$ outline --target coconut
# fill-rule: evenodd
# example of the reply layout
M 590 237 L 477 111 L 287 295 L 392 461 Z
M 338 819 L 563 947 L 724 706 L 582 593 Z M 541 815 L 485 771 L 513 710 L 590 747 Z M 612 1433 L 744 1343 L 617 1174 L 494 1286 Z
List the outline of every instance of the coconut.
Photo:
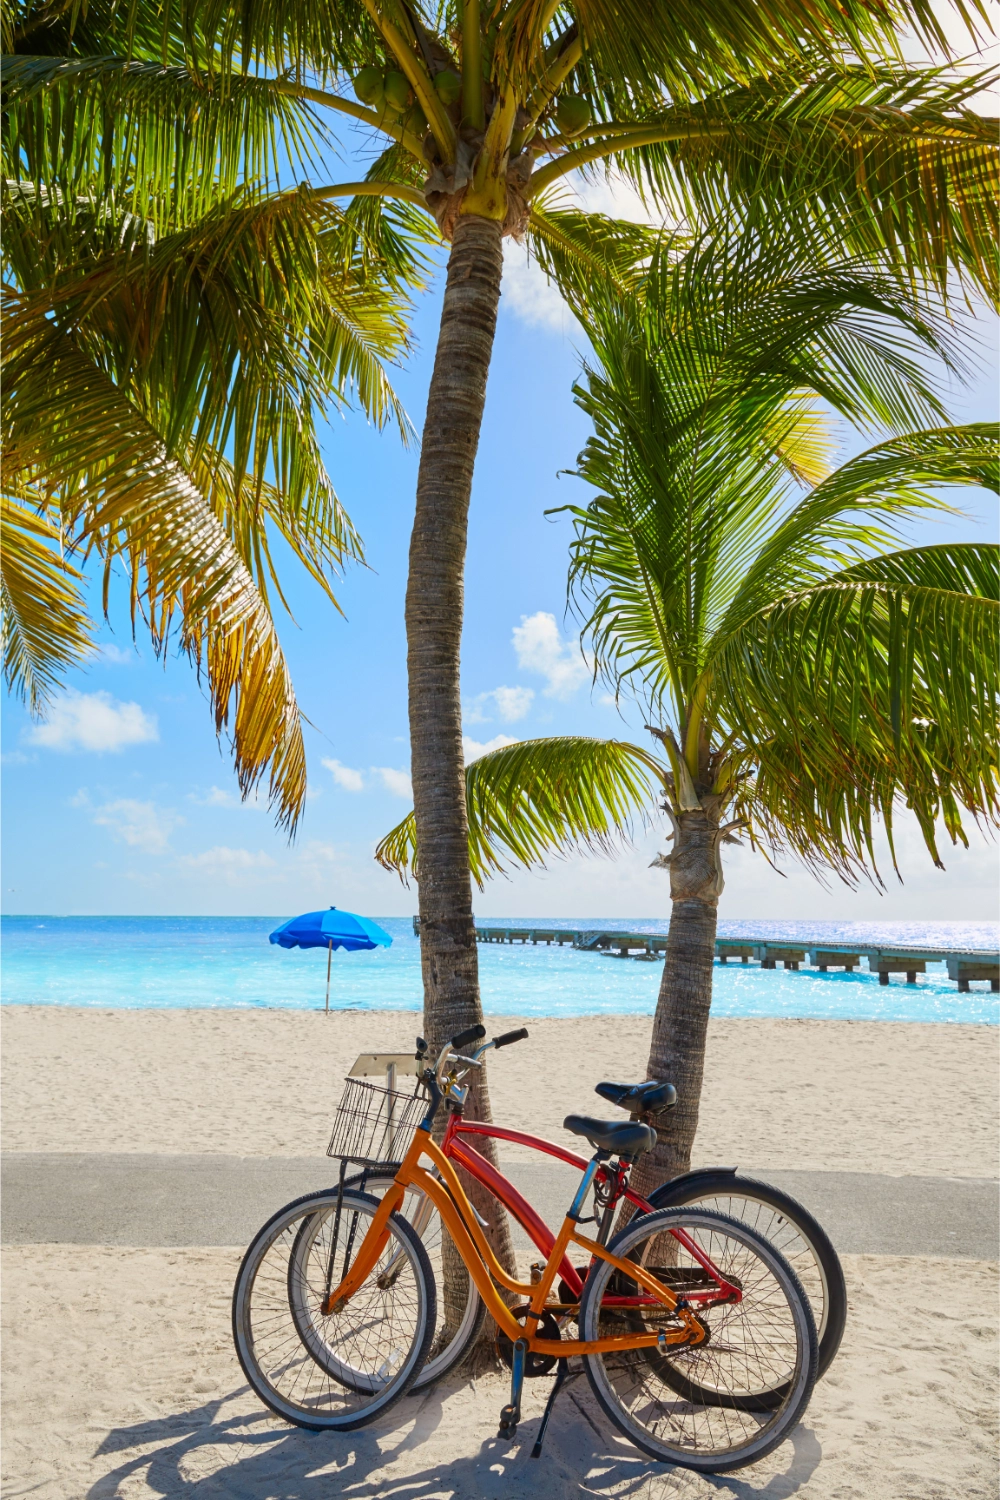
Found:
M 406 78 L 401 72 L 392 71 L 386 74 L 384 82 L 384 89 L 386 101 L 391 107 L 401 112 L 407 109 L 412 99 L 409 83 Z
M 403 117 L 401 122 L 405 129 L 415 136 L 422 138 L 429 126 L 425 115 L 419 104 L 414 104 Z
M 354 89 L 358 98 L 362 103 L 372 106 L 378 106 L 384 99 L 384 86 L 382 72 L 374 66 L 367 66 L 361 70 L 354 80 Z
M 446 68 L 436 74 L 433 80 L 434 87 L 443 104 L 449 106 L 457 102 L 461 94 L 462 82 L 460 76 L 452 70 Z
M 592 110 L 590 104 L 583 97 L 571 95 L 562 95 L 558 101 L 556 109 L 556 120 L 561 132 L 567 135 L 575 135 L 587 128 L 592 119 Z

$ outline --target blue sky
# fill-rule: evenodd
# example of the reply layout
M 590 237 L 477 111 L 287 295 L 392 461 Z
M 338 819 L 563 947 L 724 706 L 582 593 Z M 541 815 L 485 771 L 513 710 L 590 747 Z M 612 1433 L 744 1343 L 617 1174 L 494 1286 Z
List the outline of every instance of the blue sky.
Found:
M 373 864 L 373 845 L 409 808 L 403 599 L 418 454 L 349 413 L 329 422 L 325 456 L 339 493 L 366 542 L 369 568 L 351 570 L 341 583 L 342 619 L 303 574 L 288 573 L 295 621 L 280 628 L 307 726 L 310 799 L 294 846 L 275 830 L 264 805 L 241 805 L 225 748 L 216 743 L 206 700 L 186 660 L 156 661 L 141 636 L 133 649 L 123 600 L 116 601 L 101 657 L 73 677 L 46 724 L 36 726 L 17 703 L 4 703 L 3 911 L 10 913 L 283 914 L 331 903 L 380 915 L 405 915 L 416 909 L 416 895 Z M 586 436 L 586 423 L 570 398 L 580 337 L 523 253 L 511 247 L 471 509 L 462 687 L 471 749 L 497 740 L 566 732 L 643 735 L 637 714 L 623 723 L 600 689 L 592 691 L 564 613 L 568 522 L 544 517 L 545 509 L 583 496 L 582 485 L 558 473 L 572 464 Z M 745 849 L 730 853 L 722 917 L 985 919 L 997 915 L 996 849 L 982 840 L 946 859 L 947 873 L 933 870 L 913 826 L 900 830 L 905 887 L 892 883 L 886 895 L 825 888 L 791 864 L 782 878 Z M 663 836 L 655 830 L 615 862 L 579 857 L 542 872 L 494 882 L 475 902 L 480 915 L 658 917 L 669 910 L 666 876 L 647 867 Z M 417 310 L 417 349 L 396 384 L 417 425 L 422 417 L 441 301 L 437 283 Z M 995 324 L 983 322 L 984 347 L 973 386 L 952 401 L 956 419 L 981 419 L 995 415 Z M 967 494 L 965 519 L 924 525 L 916 537 L 997 539 L 996 505 L 979 491 Z

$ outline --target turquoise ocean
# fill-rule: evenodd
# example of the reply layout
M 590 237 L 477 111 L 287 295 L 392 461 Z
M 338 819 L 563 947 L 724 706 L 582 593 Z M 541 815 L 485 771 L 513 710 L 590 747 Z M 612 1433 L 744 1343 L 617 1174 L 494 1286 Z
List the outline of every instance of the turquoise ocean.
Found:
M 2 1001 L 8 1004 L 73 1005 L 100 1008 L 253 1008 L 308 1009 L 323 1005 L 327 954 L 323 951 L 282 950 L 268 943 L 268 933 L 290 914 L 268 917 L 93 917 L 11 916 L 2 918 Z M 998 1023 L 1000 999 L 981 983 L 962 996 L 939 964 L 908 987 L 900 974 L 881 987 L 876 975 L 773 970 L 716 964 L 713 1005 L 715 1015 Z M 495 1014 L 554 1017 L 599 1014 L 653 1014 L 663 965 L 553 947 L 480 945 L 481 986 L 485 1010 Z M 331 1009 L 421 1009 L 419 944 L 409 919 L 376 918 L 394 939 L 389 950 L 333 955 Z M 996 950 L 1000 928 L 993 923 L 925 922 L 868 923 L 731 921 L 720 925 L 720 936 Z M 666 932 L 667 920 L 511 918 L 489 918 L 487 924 Z

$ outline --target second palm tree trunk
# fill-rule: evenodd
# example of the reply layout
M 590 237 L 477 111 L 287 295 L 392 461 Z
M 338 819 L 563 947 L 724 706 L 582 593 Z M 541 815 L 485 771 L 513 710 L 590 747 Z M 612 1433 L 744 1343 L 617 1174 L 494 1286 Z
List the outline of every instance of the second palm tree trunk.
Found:
M 670 864 L 672 907 L 663 975 L 654 1022 L 647 1077 L 673 1082 L 677 1090 L 677 1105 L 657 1121 L 661 1136 L 655 1152 L 641 1158 L 633 1175 L 633 1187 L 647 1194 L 664 1181 L 688 1170 L 698 1121 L 712 991 L 718 899 L 722 889 L 718 819 L 703 811 L 680 814 Z
M 426 1035 L 433 1055 L 449 1037 L 482 1021 L 469 859 L 460 695 L 460 662 L 468 511 L 498 309 L 502 271 L 502 228 L 498 222 L 468 214 L 457 219 L 449 260 L 439 336 L 424 425 L 406 599 L 411 764 L 418 853 L 420 932 Z M 507 1221 L 494 1200 L 466 1178 L 465 1183 L 501 1261 L 512 1270 L 513 1260 Z M 444 1298 L 449 1324 L 463 1299 L 464 1272 L 449 1255 Z M 485 1071 L 472 1077 L 466 1114 L 485 1121 L 491 1118 Z

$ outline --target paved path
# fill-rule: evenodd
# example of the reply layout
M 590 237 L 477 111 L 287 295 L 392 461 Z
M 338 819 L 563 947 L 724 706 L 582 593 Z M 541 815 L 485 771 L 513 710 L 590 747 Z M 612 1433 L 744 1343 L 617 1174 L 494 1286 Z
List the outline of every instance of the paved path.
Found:
M 168 1246 L 244 1245 L 270 1214 L 298 1195 L 333 1184 L 337 1169 L 327 1158 L 254 1157 L 187 1155 L 5 1153 L 2 1158 L 2 1240 L 6 1243 L 62 1243 Z M 990 1259 L 997 1256 L 998 1183 L 990 1179 L 887 1176 L 860 1172 L 757 1172 L 791 1193 L 818 1215 L 841 1253 L 908 1254 Z M 559 1221 L 579 1178 L 576 1172 L 559 1164 L 513 1162 L 504 1167 L 510 1177 L 553 1224 Z

